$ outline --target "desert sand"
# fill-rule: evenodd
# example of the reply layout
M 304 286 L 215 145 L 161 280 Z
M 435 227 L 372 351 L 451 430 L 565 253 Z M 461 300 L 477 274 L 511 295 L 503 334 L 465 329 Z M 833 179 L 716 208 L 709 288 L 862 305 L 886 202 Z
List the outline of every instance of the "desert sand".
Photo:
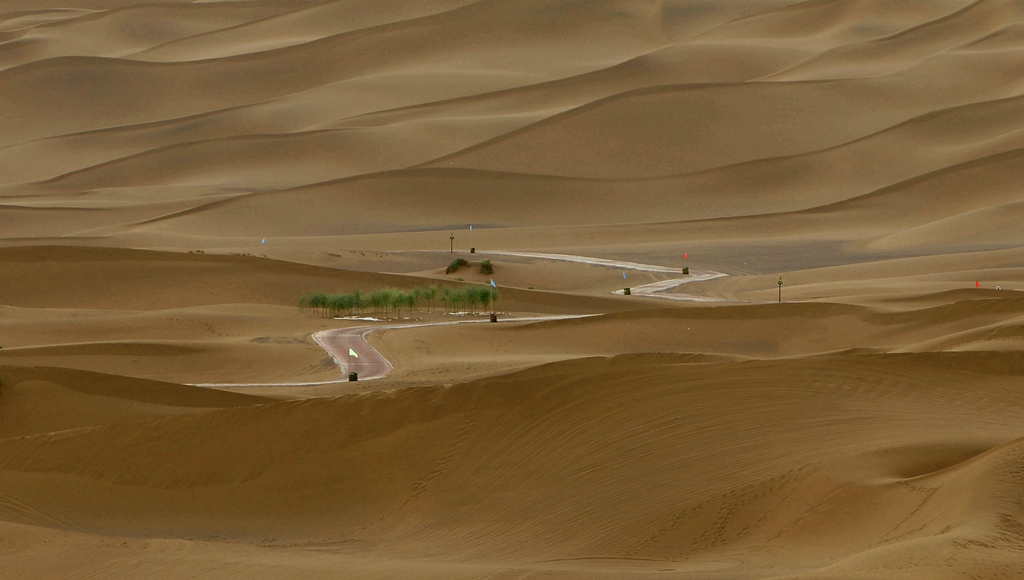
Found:
M 261 0 L 255 1 L 3 0 L 0 20 L 0 578 L 29 578 L 798 579 L 1024 579 L 1024 48 L 1024 5 L 1015 0 Z M 500 299 L 473 312 L 440 301 L 333 316 L 298 305 L 304 295 L 392 289 L 488 287 L 494 279 Z M 446 275 L 455 257 L 470 264 Z

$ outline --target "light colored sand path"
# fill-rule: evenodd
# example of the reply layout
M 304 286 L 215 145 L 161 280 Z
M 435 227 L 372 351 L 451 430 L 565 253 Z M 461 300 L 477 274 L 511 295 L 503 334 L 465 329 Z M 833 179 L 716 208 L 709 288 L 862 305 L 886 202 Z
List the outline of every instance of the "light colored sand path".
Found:
M 366 340 L 366 336 L 375 331 L 387 329 L 394 329 L 490 322 L 484 319 L 414 324 L 388 324 L 377 326 L 363 326 L 333 329 L 317 332 L 312 335 L 313 340 L 327 352 L 341 371 L 342 377 L 334 380 L 307 382 L 263 383 L 193 383 L 189 386 L 212 388 L 265 387 L 293 387 L 320 386 L 348 382 L 348 372 L 353 371 L 358 373 L 359 380 L 373 380 L 385 377 L 393 368 L 390 362 Z M 583 318 L 596 315 L 559 315 L 509 318 L 498 323 L 534 322 L 566 319 Z M 350 359 L 349 349 L 354 350 L 358 356 Z
M 359 380 L 371 380 L 383 378 L 393 369 L 391 363 L 365 340 L 366 335 L 377 330 L 485 322 L 487 320 L 461 320 L 457 321 L 416 324 L 394 324 L 375 326 L 362 326 L 321 331 L 312 335 L 313 340 L 327 352 L 341 371 L 342 376 L 338 379 L 323 381 L 272 383 L 195 383 L 191 386 L 213 388 L 264 387 L 292 387 L 321 386 L 348 382 L 349 371 L 357 371 Z M 682 274 L 679 269 L 650 264 L 566 254 L 506 251 L 490 251 L 486 254 L 572 262 L 627 270 L 660 273 Z M 633 295 L 675 300 L 698 301 L 725 301 L 711 297 L 677 294 L 664 294 L 665 291 L 687 283 L 710 280 L 727 276 L 725 273 L 709 270 L 696 272 L 681 278 L 674 278 L 647 284 L 631 289 Z M 523 317 L 503 320 L 503 322 L 524 322 L 587 317 L 593 315 L 563 315 L 555 316 Z M 349 357 L 350 349 L 357 353 L 358 357 Z M 614 294 L 623 294 L 623 290 L 616 290 Z
M 313 340 L 327 352 L 341 371 L 342 376 L 338 379 L 323 381 L 275 383 L 195 383 L 191 386 L 213 388 L 264 387 L 291 387 L 321 386 L 348 382 L 349 371 L 357 372 L 359 380 L 371 380 L 383 378 L 393 369 L 392 364 L 365 339 L 366 335 L 377 330 L 487 322 L 487 320 L 461 320 L 457 321 L 415 324 L 394 324 L 375 326 L 362 326 L 321 331 L 312 335 Z M 506 251 L 490 251 L 486 254 L 572 262 L 627 270 L 660 273 L 682 274 L 679 269 L 650 264 L 566 254 Z M 709 270 L 696 272 L 681 278 L 674 278 L 647 284 L 631 289 L 633 295 L 677 300 L 698 301 L 721 301 L 712 297 L 663 293 L 668 290 L 690 282 L 704 281 L 727 276 L 725 273 Z M 503 322 L 524 322 L 587 317 L 593 315 L 563 315 L 555 316 L 523 317 L 503 320 Z M 358 357 L 349 357 L 350 349 L 357 353 Z M 614 294 L 623 294 L 623 290 L 616 290 Z
M 676 268 L 640 263 L 574 255 L 547 253 L 541 253 L 506 251 L 486 251 L 485 254 L 511 256 L 571 262 L 603 266 L 614 268 L 638 271 L 678 274 L 681 273 L 680 268 Z
M 713 271 L 700 271 L 682 278 L 659 281 L 631 288 L 631 295 L 636 295 L 675 300 L 705 302 L 726 302 L 726 299 L 707 296 L 702 296 L 687 294 L 667 294 L 663 292 L 690 282 L 710 280 L 727 276 L 727 274 Z M 623 295 L 625 290 L 615 290 L 613 294 Z
M 387 375 L 393 368 L 390 362 L 365 340 L 365 336 L 371 332 L 384 328 L 399 328 L 403 325 L 388 325 L 376 327 L 358 327 L 328 330 L 315 333 L 313 338 L 332 358 L 342 372 L 343 378 L 347 380 L 348 373 L 354 371 L 358 373 L 360 379 L 369 380 L 381 378 Z M 356 353 L 356 357 L 350 356 L 350 350 Z
M 574 255 L 504 251 L 490 251 L 486 254 L 524 257 L 589 264 L 613 268 L 647 272 L 666 273 L 681 275 L 681 269 L 627 261 L 623 261 Z M 664 294 L 664 292 L 687 283 L 710 280 L 727 276 L 725 273 L 709 270 L 696 271 L 683 277 L 660 281 L 639 286 L 631 289 L 631 295 L 637 295 L 675 300 L 715 302 L 725 300 L 711 297 L 677 294 Z M 616 290 L 613 294 L 624 295 L 624 290 Z

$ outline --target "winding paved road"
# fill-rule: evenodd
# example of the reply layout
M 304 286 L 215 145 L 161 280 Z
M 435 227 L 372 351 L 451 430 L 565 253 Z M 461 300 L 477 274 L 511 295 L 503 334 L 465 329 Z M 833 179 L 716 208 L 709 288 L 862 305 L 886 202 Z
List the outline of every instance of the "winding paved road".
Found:
M 333 329 L 317 332 L 312 335 L 313 340 L 329 354 L 339 368 L 342 376 L 334 380 L 309 382 L 261 383 L 194 383 L 189 386 L 212 388 L 318 386 L 348 382 L 348 374 L 350 370 L 358 373 L 359 380 L 370 380 L 384 378 L 393 368 L 392 364 L 372 346 L 365 337 L 376 330 L 477 323 L 489 323 L 488 319 L 478 319 L 431 323 L 409 324 L 390 324 L 375 326 L 362 326 Z M 560 315 L 512 318 L 504 319 L 499 323 L 532 322 L 590 317 L 595 315 Z M 349 349 L 354 350 L 358 356 L 350 360 Z
M 375 326 L 362 326 L 327 330 L 314 333 L 311 338 L 331 356 L 343 376 L 335 380 L 308 382 L 268 383 L 197 383 L 190 386 L 215 388 L 256 387 L 318 386 L 347 382 L 349 371 L 357 371 L 359 380 L 371 380 L 385 377 L 393 368 L 390 362 L 367 342 L 365 337 L 374 330 L 489 322 L 485 320 L 462 320 L 448 322 L 413 324 L 394 324 Z M 489 251 L 480 254 L 512 256 L 589 264 L 627 270 L 677 274 L 682 276 L 680 269 L 641 263 L 563 254 L 503 251 Z M 631 289 L 632 295 L 677 300 L 702 301 L 714 301 L 714 298 L 677 294 L 663 294 L 664 291 L 687 283 L 714 279 L 728 275 L 714 271 L 696 271 L 689 275 L 639 286 Z M 502 322 L 521 322 L 581 318 L 595 315 L 565 315 L 506 319 Z M 354 358 L 349 356 L 349 349 L 354 350 L 358 356 Z M 621 289 L 614 294 L 624 294 Z
M 353 371 L 357 372 L 359 380 L 369 380 L 381 378 L 387 375 L 393 368 L 389 361 L 367 342 L 365 336 L 371 332 L 382 329 L 403 327 L 403 325 L 385 325 L 374 327 L 357 327 L 327 330 L 313 334 L 313 339 L 330 355 L 341 371 L 343 378 L 347 381 L 348 373 Z M 421 326 L 429 326 L 429 324 L 404 325 L 410 327 Z M 349 353 L 350 349 L 356 353 L 358 357 L 351 357 Z
M 705 302 L 719 301 L 714 298 L 681 294 L 667 294 L 663 292 L 687 283 L 710 280 L 727 276 L 725 273 L 709 270 L 694 270 L 690 275 L 682 276 L 680 268 L 676 268 L 625 261 L 561 254 L 505 251 L 490 251 L 483 254 L 511 256 L 563 261 L 603 266 L 615 269 L 675 274 L 681 277 L 656 282 L 631 288 L 631 295 L 636 295 L 673 300 Z M 615 290 L 613 294 L 624 295 L 624 290 Z
M 680 268 L 676 268 L 632 262 L 572 255 L 548 253 L 540 253 L 505 251 L 489 251 L 480 253 L 486 254 L 534 258 L 597 265 L 618 269 L 652 272 L 680 274 Z
M 631 288 L 631 295 L 636 295 L 674 300 L 704 302 L 712 302 L 725 301 L 717 298 L 685 294 L 664 294 L 663 292 L 687 283 L 714 279 L 727 276 L 727 274 L 713 271 L 696 271 L 684 278 L 664 280 Z M 614 294 L 624 295 L 624 290 L 615 290 Z

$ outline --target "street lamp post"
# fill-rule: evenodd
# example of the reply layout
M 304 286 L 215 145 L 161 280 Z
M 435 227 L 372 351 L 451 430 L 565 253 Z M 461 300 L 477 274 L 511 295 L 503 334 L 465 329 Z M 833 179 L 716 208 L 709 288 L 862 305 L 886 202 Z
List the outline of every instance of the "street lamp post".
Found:
M 453 253 L 454 241 L 455 237 L 453 233 L 452 233 L 450 237 L 450 253 Z
M 783 284 L 783 282 L 782 277 L 780 277 L 778 282 L 779 290 L 779 303 L 781 303 L 781 292 Z

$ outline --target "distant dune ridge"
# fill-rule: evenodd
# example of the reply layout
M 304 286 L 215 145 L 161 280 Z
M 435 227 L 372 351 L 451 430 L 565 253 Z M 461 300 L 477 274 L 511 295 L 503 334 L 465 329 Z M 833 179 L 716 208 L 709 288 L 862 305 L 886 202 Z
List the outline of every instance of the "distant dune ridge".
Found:
M 3 0 L 0 20 L 0 578 L 438 578 L 937 579 L 1024 578 L 1024 2 L 1013 0 L 265 0 L 254 1 Z M 378 321 L 324 319 L 296 307 L 303 294 L 487 283 L 498 286 L 497 323 L 423 304 L 386 323 L 484 322 L 380 329 L 352 347 L 378 349 L 395 368 L 384 380 L 346 382 L 359 360 L 335 360 L 310 338 L 315 331 L 378 325 Z M 628 271 L 595 263 L 546 259 L 548 253 L 657 265 Z M 656 283 L 673 301 L 622 292 Z M 517 316 L 580 316 L 532 323 L 506 321 Z M 461 256 L 470 266 L 445 276 L 444 265 Z
M 560 207 L 574 207 L 591 198 L 601 200 L 594 219 L 607 223 L 673 221 L 823 208 L 888 188 L 907 199 L 906 182 L 928 173 L 956 172 L 1021 147 L 1020 46 L 1007 40 L 1020 25 L 1018 2 L 973 2 L 476 2 L 380 3 L 356 2 L 174 3 L 159 4 L 11 2 L 4 19 L 0 169 L 8 221 L 38 223 L 42 209 L 16 211 L 14 207 L 45 205 L 63 226 L 37 232 L 44 237 L 90 231 L 98 223 L 118 224 L 102 233 L 140 244 L 169 232 L 208 236 L 243 235 L 245 227 L 296 236 L 314 207 L 358 219 L 311 227 L 315 235 L 430 228 L 440 218 L 430 208 L 438 193 L 410 198 L 410 191 L 442 191 L 453 200 L 443 217 L 456 223 L 486 219 L 493 226 L 555 225 L 578 211 L 551 216 L 518 202 L 521 191 L 542 192 Z M 889 231 L 925 226 L 972 211 L 956 207 L 952 216 L 902 215 Z M 460 169 L 499 171 L 497 191 Z M 997 184 L 972 186 L 974 197 L 998 194 Z M 1011 200 L 996 198 L 977 203 L 999 208 Z M 248 216 L 232 230 L 227 214 Z M 486 194 L 487 205 L 465 202 Z M 890 239 L 900 249 L 915 243 Z

